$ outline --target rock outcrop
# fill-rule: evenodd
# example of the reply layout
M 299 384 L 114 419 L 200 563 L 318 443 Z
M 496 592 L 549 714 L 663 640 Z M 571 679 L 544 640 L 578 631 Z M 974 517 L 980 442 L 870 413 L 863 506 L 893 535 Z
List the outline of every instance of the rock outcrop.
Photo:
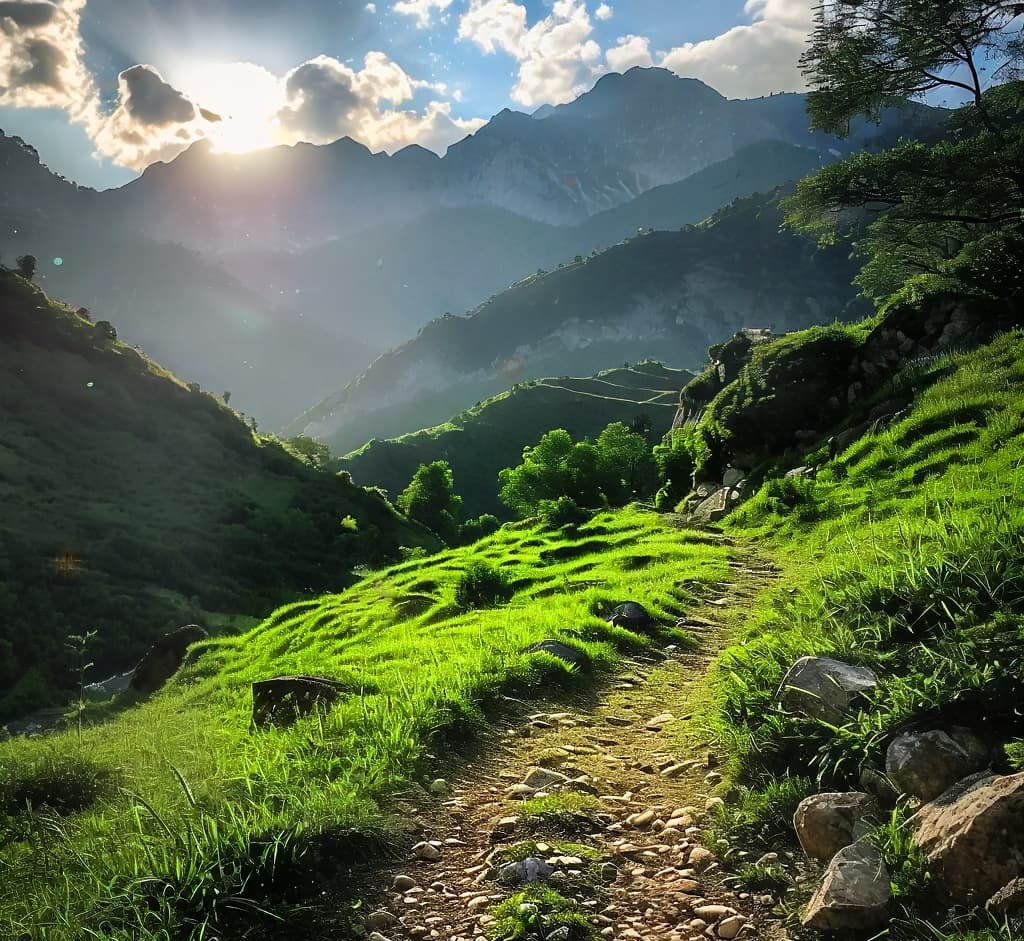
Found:
M 130 688 L 144 694 L 150 694 L 161 688 L 180 668 L 191 645 L 208 637 L 208 633 L 202 627 L 193 624 L 184 626 L 165 635 L 154 643 L 144 656 L 133 673 L 130 684 Z

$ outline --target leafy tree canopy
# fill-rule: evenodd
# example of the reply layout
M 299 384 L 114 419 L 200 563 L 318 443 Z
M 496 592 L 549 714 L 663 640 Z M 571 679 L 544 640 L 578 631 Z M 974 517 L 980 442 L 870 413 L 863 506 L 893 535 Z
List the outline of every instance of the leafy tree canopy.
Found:
M 500 471 L 501 499 L 521 516 L 536 515 L 546 503 L 566 498 L 583 507 L 624 504 L 634 497 L 650 495 L 657 484 L 657 467 L 646 440 L 622 422 L 609 424 L 594 443 L 586 440 L 575 442 L 565 429 L 556 429 L 544 435 L 537 444 L 524 450 L 522 464 Z
M 983 101 L 984 73 L 988 71 L 994 77 L 1013 78 L 1024 56 L 1019 27 L 1014 30 L 1014 19 L 1024 13 L 1024 3 L 1010 0 L 828 0 L 818 6 L 815 29 L 801 63 L 810 85 L 809 110 L 815 128 L 842 133 L 849 130 L 850 119 L 861 114 L 877 119 L 884 108 L 944 87 L 969 93 L 987 123 Z
M 300 434 L 287 440 L 286 444 L 291 451 L 306 463 L 314 467 L 323 467 L 330 461 L 330 450 L 327 444 L 305 435 Z M 230 400 L 230 392 L 225 392 L 223 397 L 225 404 Z
M 943 139 L 934 144 L 906 141 L 880 154 L 859 153 L 798 183 L 796 195 L 784 203 L 788 225 L 816 236 L 823 245 L 851 235 L 858 235 L 857 252 L 871 258 L 857 281 L 866 295 L 880 303 L 911 286 L 1004 296 L 1021 290 L 1020 264 L 1024 256 L 1024 82 L 1012 81 L 983 90 L 983 69 L 1014 78 L 1022 59 L 1020 20 L 1024 3 L 953 0 L 844 0 L 819 7 L 817 27 L 803 61 L 812 89 L 809 106 L 813 125 L 842 132 L 856 114 L 878 115 L 884 106 L 946 85 L 970 92 L 972 100 L 953 114 Z
M 408 486 L 397 498 L 396 504 L 410 519 L 423 525 L 450 546 L 459 542 L 459 520 L 463 500 L 455 492 L 453 475 L 448 462 L 436 461 L 419 467 Z

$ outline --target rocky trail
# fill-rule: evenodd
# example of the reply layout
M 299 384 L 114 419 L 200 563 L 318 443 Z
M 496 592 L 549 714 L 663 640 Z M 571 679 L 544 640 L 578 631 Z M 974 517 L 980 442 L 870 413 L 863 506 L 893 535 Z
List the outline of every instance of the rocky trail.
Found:
M 685 941 L 689 939 L 782 938 L 784 930 L 776 895 L 729 886 L 706 828 L 720 799 L 715 792 L 722 780 L 715 747 L 692 719 L 710 694 L 704 677 L 754 595 L 778 576 L 773 567 L 744 549 L 734 547 L 730 581 L 704 587 L 705 594 L 680 623 L 694 634 L 698 646 L 688 649 L 670 645 L 624 662 L 620 673 L 589 694 L 587 701 L 549 705 L 517 703 L 494 726 L 471 758 L 428 786 L 429 795 L 405 795 L 386 810 L 407 820 L 417 842 L 408 857 L 366 879 L 361 891 L 371 941 L 430 939 L 452 941 L 511 936 L 497 923 L 494 908 L 532 882 L 542 883 L 574 902 L 599 938 Z M 526 941 L 576 941 L 586 936 L 579 927 L 550 925 L 537 918 L 529 903 L 514 905 Z

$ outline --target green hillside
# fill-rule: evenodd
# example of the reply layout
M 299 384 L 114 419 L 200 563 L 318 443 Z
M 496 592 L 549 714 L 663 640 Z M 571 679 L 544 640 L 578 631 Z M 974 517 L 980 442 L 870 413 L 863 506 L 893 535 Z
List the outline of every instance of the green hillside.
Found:
M 629 368 L 609 369 L 590 378 L 550 378 L 521 384 L 457 415 L 448 423 L 390 440 L 375 439 L 341 459 L 338 466 L 351 473 L 356 483 L 383 487 L 395 499 L 420 465 L 443 459 L 451 465 L 466 516 L 474 517 L 486 512 L 505 517 L 509 511 L 498 498 L 498 471 L 519 463 L 524 447 L 534 444 L 547 431 L 560 426 L 576 439 L 596 437 L 610 422 L 622 422 L 630 426 L 636 419 L 646 426 L 652 444 L 663 436 L 675 413 L 681 389 L 693 374 L 648 361 Z
M 0 268 L 0 505 L 0 715 L 26 710 L 71 686 L 66 635 L 98 630 L 92 653 L 98 675 L 129 668 L 158 634 L 194 620 L 212 627 L 263 615 L 283 601 L 345 585 L 354 565 L 396 557 L 399 545 L 421 542 L 424 536 L 398 518 L 383 499 L 302 464 L 272 439 L 259 438 L 217 398 L 190 389 L 169 373 L 79 314 L 56 304 L 23 278 Z
M 83 927 L 113 939 L 195 936 L 202 925 L 220 937 L 273 937 L 281 917 L 297 939 L 340 929 L 353 914 L 335 873 L 408 838 L 381 825 L 377 802 L 426 770 L 488 712 L 540 685 L 597 680 L 622 651 L 644 651 L 653 638 L 609 625 L 600 618 L 626 597 L 642 601 L 663 624 L 693 609 L 699 595 L 730 578 L 730 544 L 774 559 L 784 575 L 781 587 L 762 590 L 697 708 L 730 759 L 721 792 L 732 798 L 714 825 L 719 839 L 758 852 L 790 846 L 792 802 L 811 790 L 855 786 L 862 768 L 876 766 L 888 731 L 916 717 L 954 716 L 980 729 L 999 750 L 1024 735 L 1013 704 L 1024 652 L 1021 629 L 1021 460 L 1024 455 L 1024 332 L 1011 331 L 973 350 L 906 359 L 850 407 L 831 410 L 812 380 L 785 391 L 765 378 L 808 368 L 808 352 L 829 343 L 848 370 L 893 328 L 927 320 L 928 312 L 902 309 L 885 320 L 790 335 L 763 346 L 686 434 L 704 439 L 702 475 L 743 444 L 758 457 L 759 490 L 724 523 L 727 538 L 679 528 L 679 518 L 631 509 L 600 515 L 577 529 L 547 530 L 534 521 L 512 524 L 478 544 L 375 571 L 342 594 L 288 604 L 247 635 L 211 641 L 161 696 L 85 732 L 0 745 L 0 790 L 7 807 L 0 846 L 9 874 L 0 896 L 0 917 L 35 939 L 43 922 L 59 925 L 47 938 L 72 938 Z M 799 656 L 821 652 L 872 664 L 885 679 L 878 696 L 842 728 L 783 715 L 771 706 L 783 670 Z M 250 731 L 250 683 L 270 675 L 324 673 L 360 693 L 290 728 Z M 26 865 L 31 823 L 10 801 L 38 779 L 60 774 L 65 833 L 50 846 L 48 875 Z M 737 431 L 766 407 L 787 411 L 804 396 L 820 420 L 815 441 Z M 473 561 L 504 571 L 512 601 L 464 611 L 455 602 L 457 583 Z M 556 659 L 523 655 L 526 646 L 549 637 L 576 646 L 598 670 L 569 676 Z M 973 343 L 1016 319 L 1015 308 L 977 302 Z M 865 431 L 861 417 L 892 401 L 901 417 Z M 845 448 L 829 461 L 826 437 L 852 426 Z M 798 463 L 818 464 L 816 479 L 781 476 Z M 838 361 L 816 360 L 835 382 Z M 686 633 L 670 630 L 667 638 L 689 643 Z

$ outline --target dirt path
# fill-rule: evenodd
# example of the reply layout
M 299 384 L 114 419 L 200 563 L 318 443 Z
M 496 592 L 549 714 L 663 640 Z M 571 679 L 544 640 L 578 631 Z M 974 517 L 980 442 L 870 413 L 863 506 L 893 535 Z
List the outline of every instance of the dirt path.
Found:
M 520 713 L 501 720 L 473 758 L 436 783 L 437 797 L 398 801 L 390 810 L 407 817 L 421 842 L 410 858 L 379 874 L 365 892 L 372 941 L 419 939 L 462 941 L 493 935 L 494 906 L 523 889 L 513 883 L 538 863 L 514 864 L 524 854 L 542 860 L 542 881 L 577 902 L 600 937 L 652 941 L 781 937 L 782 927 L 772 896 L 731 891 L 721 880 L 717 862 L 701 827 L 720 778 L 714 748 L 689 721 L 709 695 L 704 675 L 754 595 L 777 577 L 773 568 L 744 550 L 734 549 L 731 580 L 711 587 L 682 623 L 701 641 L 694 651 L 672 647 L 625 663 L 623 672 L 583 702 Z M 552 814 L 536 816 L 525 813 L 521 799 L 554 794 Z M 563 928 L 526 934 L 529 941 L 575 941 L 577 935 Z

